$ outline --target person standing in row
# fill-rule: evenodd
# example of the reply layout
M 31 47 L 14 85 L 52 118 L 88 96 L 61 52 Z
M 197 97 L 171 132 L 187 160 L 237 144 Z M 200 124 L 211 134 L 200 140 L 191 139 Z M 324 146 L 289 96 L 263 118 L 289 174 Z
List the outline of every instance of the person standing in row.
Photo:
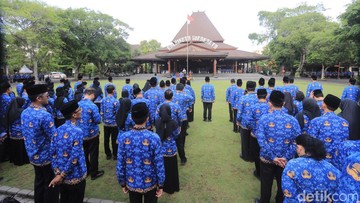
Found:
M 232 92 L 236 90 L 236 88 L 235 79 L 232 79 L 230 80 L 231 86 L 228 87 L 226 91 L 226 101 L 228 105 L 229 109 L 229 115 L 230 117 L 229 122 L 233 122 L 233 116 L 234 118 L 232 106 L 231 99 Z
M 203 103 L 203 121 L 207 121 L 211 122 L 212 120 L 212 108 L 213 104 L 215 101 L 215 94 L 214 85 L 210 84 L 210 79 L 207 75 L 205 78 L 205 80 L 206 84 L 202 85 L 201 92 L 201 99 Z
M 83 82 L 83 76 L 80 74 L 79 73 L 77 79 L 78 77 L 78 81 L 74 83 L 74 92 L 76 92 L 79 84 L 80 86 Z
M 78 104 L 82 111 L 82 117 L 77 122 L 79 127 L 80 127 L 84 134 L 83 140 L 83 144 L 86 162 L 87 170 L 91 177 L 91 181 L 96 179 L 104 174 L 104 170 L 98 170 L 99 143 L 99 139 L 100 135 L 99 126 L 101 119 L 97 106 L 92 102 L 95 98 L 95 90 L 92 88 L 86 88 L 84 95 L 84 99 L 79 102 Z
M 105 96 L 106 97 L 108 96 L 107 87 L 111 85 L 115 88 L 115 91 L 113 95 L 114 98 L 117 99 L 117 94 L 116 87 L 113 83 L 113 81 L 112 83 L 113 79 L 112 76 L 109 76 L 108 79 L 108 84 L 107 82 L 104 86 L 104 90 Z
M 47 86 L 43 84 L 36 84 L 38 85 L 33 85 L 27 88 L 27 93 L 31 102 L 30 106 L 21 113 L 21 121 L 22 125 L 21 127 L 25 142 L 25 146 L 30 162 L 34 167 L 35 172 L 34 195 L 35 203 L 57 203 L 59 199 L 59 187 L 48 187 L 51 181 L 54 177 L 54 173 L 51 167 L 51 159 L 50 148 L 54 133 L 56 131 L 52 115 L 46 111 L 44 107 L 48 102 L 48 97 Z
M 316 75 L 312 75 L 311 77 L 312 81 L 310 84 L 308 84 L 306 91 L 306 97 L 310 97 L 311 92 L 317 89 L 320 89 L 321 91 L 323 90 L 322 86 L 323 85 L 318 82 L 317 81 L 317 77 Z
M 192 101 L 191 108 L 187 111 L 188 121 L 189 122 L 193 122 L 194 118 L 194 110 L 196 99 L 196 97 L 195 92 L 191 86 L 190 80 L 187 79 L 187 77 L 183 77 L 184 81 L 185 81 L 184 88 L 188 90 L 189 91 L 192 98 L 193 98 L 193 103 Z M 189 128 L 189 125 L 188 126 Z
M 350 77 L 348 86 L 344 88 L 342 95 L 341 100 L 348 99 L 350 99 L 356 102 L 358 102 L 360 99 L 360 90 L 356 85 L 355 87 L 356 81 L 356 79 L 355 78 L 351 78 Z
M 83 203 L 86 184 L 87 171 L 85 157 L 83 147 L 83 139 L 84 133 L 76 124 L 81 117 L 82 110 L 79 107 L 77 101 L 73 100 L 63 105 L 61 111 L 67 121 L 55 131 L 53 140 L 51 144 L 52 167 L 56 176 L 50 183 L 48 187 L 54 187 L 60 184 L 60 203 Z
M 114 160 L 117 160 L 117 149 L 118 147 L 116 143 L 118 134 L 118 126 L 117 128 L 115 117 L 120 105 L 119 106 L 119 101 L 116 99 L 114 95 L 116 91 L 115 92 L 115 87 L 112 85 L 108 85 L 106 89 L 107 95 L 108 96 L 104 98 L 101 103 L 100 112 L 101 117 L 104 124 L 104 148 L 106 156 L 106 159 L 109 160 L 113 157 Z M 112 152 L 110 149 L 109 144 L 110 138 L 111 136 L 111 140 Z
M 324 112 L 322 108 L 323 100 L 324 100 L 324 96 L 322 90 L 318 89 L 315 89 L 315 91 L 314 89 L 310 95 L 310 98 L 313 98 L 316 102 L 321 112 L 321 115 L 325 114 L 324 113 Z
M 353 154 L 346 158 L 343 163 L 341 176 L 339 182 L 339 189 L 338 193 L 346 197 L 347 197 L 346 202 L 351 202 L 351 203 L 360 201 L 359 200 L 360 188 L 359 174 L 360 168 L 360 152 Z
M 146 123 L 149 118 L 149 111 L 147 106 L 143 101 L 134 105 L 131 112 L 132 118 L 135 123 L 133 129 L 120 135 L 118 141 L 118 157 L 116 171 L 118 181 L 121 186 L 124 193 L 129 193 L 129 198 L 131 203 L 142 203 L 143 196 L 146 202 L 153 203 L 157 202 L 157 199 L 162 195 L 165 178 L 164 160 L 161 151 L 161 141 L 158 135 L 146 129 Z
M 303 110 L 296 114 L 295 118 L 298 120 L 300 127 L 302 133 L 306 133 L 307 129 L 308 130 L 311 120 L 312 120 L 317 117 L 321 116 L 321 112 L 315 100 L 311 98 L 305 98 L 303 102 Z
M 258 89 L 267 89 L 264 87 L 265 83 L 265 79 L 261 77 L 258 82 L 259 85 L 255 90 L 256 93 Z
M 68 100 L 65 96 L 65 92 L 64 87 L 58 87 L 56 90 L 56 95 L 57 97 L 54 102 L 55 125 L 57 128 L 63 124 L 65 123 L 65 119 L 61 112 L 61 110 L 62 106 L 68 102 Z
M 349 137 L 349 123 L 344 119 L 336 115 L 334 112 L 339 106 L 341 101 L 339 98 L 331 94 L 328 94 L 323 101 L 322 108 L 324 112 L 324 115 L 313 119 L 310 124 L 309 129 L 308 127 L 307 133 L 322 141 L 326 147 L 327 153 L 326 157 L 329 162 L 334 164 L 336 154 L 336 150 L 339 145 Z
M 129 93 L 130 97 L 128 98 L 133 99 L 134 99 L 133 93 L 133 89 L 135 89 L 130 83 L 130 78 L 127 78 L 125 81 L 126 84 L 122 87 L 122 91 L 127 90 Z
M 270 100 L 269 104 L 272 112 L 261 117 L 258 123 L 257 135 L 258 143 L 260 147 L 260 168 L 261 190 L 261 198 L 256 200 L 256 202 L 269 203 L 271 198 L 272 185 L 275 177 L 277 184 L 277 193 L 275 199 L 277 203 L 282 203 L 284 198 L 282 190 L 281 179 L 284 168 L 287 162 L 294 157 L 295 145 L 294 146 L 295 139 L 301 132 L 297 120 L 292 116 L 287 114 L 281 110 L 284 103 L 284 95 L 281 91 L 273 90 L 270 96 Z
M 150 80 L 150 82 L 151 88 L 147 91 L 144 94 L 144 98 L 150 101 L 149 110 L 150 111 L 149 118 L 150 124 L 153 126 L 155 122 L 155 115 L 157 106 L 161 103 L 161 97 L 163 97 L 163 95 L 157 88 L 157 81 L 156 77 L 152 77 Z
M 237 119 L 236 121 L 239 105 L 240 104 L 239 102 L 241 98 L 244 94 L 244 90 L 242 88 L 242 79 L 237 79 L 236 83 L 237 87 L 231 94 L 231 101 L 233 112 L 233 132 L 238 133 L 239 131 L 239 127 L 237 124 Z

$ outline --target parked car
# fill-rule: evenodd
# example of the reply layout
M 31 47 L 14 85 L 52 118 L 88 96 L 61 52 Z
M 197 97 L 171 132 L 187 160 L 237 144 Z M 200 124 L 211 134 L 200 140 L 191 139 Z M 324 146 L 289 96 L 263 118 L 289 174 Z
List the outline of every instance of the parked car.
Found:
M 52 79 L 66 79 L 67 76 L 65 76 L 67 75 L 61 72 L 50 72 L 50 73 L 45 75 L 44 78 L 50 77 L 48 78 Z

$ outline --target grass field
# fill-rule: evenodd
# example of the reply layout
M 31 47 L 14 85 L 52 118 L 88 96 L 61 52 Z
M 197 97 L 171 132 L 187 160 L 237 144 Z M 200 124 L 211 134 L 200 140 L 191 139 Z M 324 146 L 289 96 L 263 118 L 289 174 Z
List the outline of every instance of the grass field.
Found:
M 243 161 L 239 158 L 240 148 L 240 135 L 232 132 L 232 125 L 229 121 L 228 107 L 225 101 L 225 91 L 229 84 L 229 80 L 214 80 L 210 81 L 215 85 L 216 101 L 213 107 L 213 122 L 202 122 L 202 106 L 200 98 L 200 90 L 203 80 L 198 80 L 192 81 L 192 85 L 195 91 L 197 98 L 196 98 L 194 122 L 190 123 L 189 134 L 186 139 L 186 154 L 188 161 L 187 166 L 179 166 L 180 186 L 180 192 L 170 195 L 164 194 L 159 200 L 159 202 L 239 202 L 243 203 L 251 202 L 260 195 L 260 183 L 252 174 L 254 168 L 253 163 L 248 163 Z M 112 160 L 106 160 L 102 140 L 103 132 L 101 136 L 99 163 L 99 169 L 105 170 L 105 175 L 97 180 L 91 181 L 88 177 L 85 196 L 120 201 L 128 202 L 128 195 L 123 194 L 121 188 L 117 182 L 115 171 L 116 162 Z M 0 185 L 6 185 L 20 188 L 33 189 L 34 172 L 31 165 L 18 167 L 8 163 L 1 163 L 0 168 L 0 176 L 4 177 Z M 340 97 L 343 89 L 344 85 L 322 82 L 325 94 L 331 93 Z M 300 81 L 295 83 L 304 93 L 308 82 Z M 114 81 L 118 88 L 124 84 L 125 79 Z M 137 82 L 142 88 L 145 81 L 132 81 L 132 83 Z M 102 86 L 107 82 L 101 81 Z M 275 192 L 273 192 L 273 199 L 275 195 Z M 274 190 L 276 185 L 274 181 Z

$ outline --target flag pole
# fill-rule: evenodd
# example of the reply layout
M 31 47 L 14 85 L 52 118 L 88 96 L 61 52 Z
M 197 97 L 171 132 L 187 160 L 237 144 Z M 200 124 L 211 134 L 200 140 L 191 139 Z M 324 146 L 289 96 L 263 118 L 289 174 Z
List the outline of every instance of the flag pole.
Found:
M 189 51 L 188 46 L 189 41 L 188 34 L 188 28 L 189 22 L 187 22 L 187 36 L 186 37 L 187 41 L 186 39 L 187 43 L 187 56 L 186 60 L 187 64 L 187 70 L 186 68 L 187 74 L 189 73 L 188 66 L 188 61 L 189 63 L 188 59 L 188 55 Z

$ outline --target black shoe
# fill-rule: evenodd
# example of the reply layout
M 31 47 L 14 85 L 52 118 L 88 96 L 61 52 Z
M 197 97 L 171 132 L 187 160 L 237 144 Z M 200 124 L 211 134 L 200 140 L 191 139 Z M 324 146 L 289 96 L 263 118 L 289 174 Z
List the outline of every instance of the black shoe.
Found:
M 229 122 L 233 123 L 233 120 L 229 120 Z
M 106 158 L 108 160 L 109 160 L 113 157 L 111 155 L 107 155 Z
M 206 122 L 208 120 L 205 118 L 202 120 Z
M 260 203 L 260 199 L 256 198 L 254 202 L 256 203 Z
M 185 135 L 186 136 L 190 135 L 186 132 Z
M 208 118 L 208 122 L 211 122 L 213 120 L 209 119 Z
M 117 160 L 117 156 L 113 156 L 113 160 Z
M 94 180 L 104 175 L 104 171 L 102 170 L 98 171 L 97 170 L 96 174 L 95 174 L 91 176 L 91 180 Z
M 258 180 L 260 180 L 260 174 L 255 170 L 254 169 L 253 174 Z
M 183 159 L 185 160 L 181 160 L 181 164 L 182 166 L 186 165 L 187 161 L 187 158 Z
M 246 158 L 240 154 L 240 158 L 247 162 L 249 162 L 251 161 L 247 158 Z
M 3 180 L 3 177 L 0 177 L 0 181 Z

